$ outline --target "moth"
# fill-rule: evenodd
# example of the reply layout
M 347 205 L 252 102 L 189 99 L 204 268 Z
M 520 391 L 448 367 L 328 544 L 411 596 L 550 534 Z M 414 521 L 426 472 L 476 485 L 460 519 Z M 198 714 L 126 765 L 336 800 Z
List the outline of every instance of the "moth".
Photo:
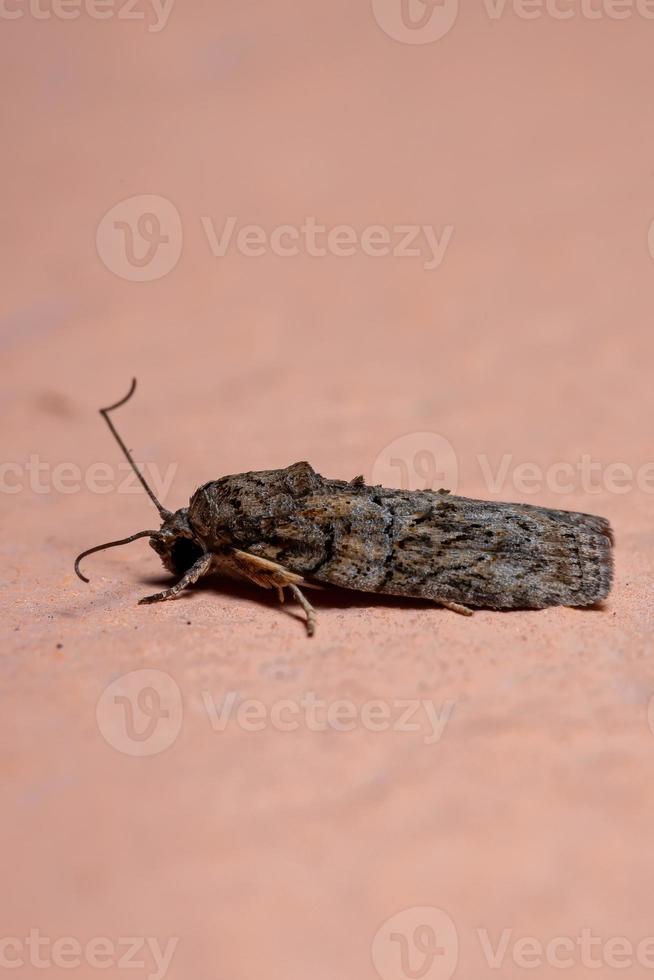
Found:
M 162 522 L 159 530 L 143 530 L 129 537 L 90 548 L 75 559 L 75 571 L 84 582 L 90 581 L 80 572 L 80 561 L 91 554 L 145 537 L 177 581 L 172 587 L 139 600 L 143 605 L 172 599 L 210 572 L 247 581 L 267 589 L 276 589 L 281 603 L 287 588 L 304 609 L 308 634 L 313 636 L 317 616 L 302 589 L 332 585 L 365 592 L 425 599 L 460 614 L 471 615 L 474 609 L 540 609 L 556 605 L 581 607 L 595 605 L 607 596 L 611 588 L 613 534 L 606 518 L 524 504 L 481 501 L 452 495 L 446 490 L 406 491 L 366 485 L 362 476 L 349 481 L 325 479 L 304 461 L 283 469 L 226 476 L 204 484 L 193 495 L 188 506 L 172 512 L 161 505 L 134 462 L 109 415 L 130 400 L 137 386 L 135 378 L 126 397 L 100 412 L 140 482 L 158 510 Z

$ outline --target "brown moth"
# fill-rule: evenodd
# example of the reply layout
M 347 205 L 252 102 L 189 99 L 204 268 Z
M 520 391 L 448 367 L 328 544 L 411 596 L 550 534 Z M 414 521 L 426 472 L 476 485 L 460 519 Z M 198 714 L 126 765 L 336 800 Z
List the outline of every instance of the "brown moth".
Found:
M 367 592 L 427 599 L 458 613 L 471 616 L 473 608 L 498 610 L 595 605 L 609 594 L 612 578 L 612 532 L 608 521 L 601 517 L 522 504 L 486 502 L 452 495 L 446 490 L 404 491 L 367 486 L 362 476 L 348 482 L 323 478 L 304 461 L 283 469 L 226 476 L 202 485 L 193 495 L 188 506 L 171 513 L 159 503 L 114 427 L 108 414 L 126 403 L 136 388 L 135 379 L 125 399 L 100 411 L 134 471 L 163 520 L 159 530 L 145 530 L 124 539 L 93 547 L 77 557 L 74 571 L 87 583 L 78 566 L 81 560 L 92 553 L 147 537 L 167 569 L 179 578 L 171 588 L 139 600 L 145 604 L 169 600 L 210 572 L 250 581 L 266 589 L 276 588 L 281 602 L 288 588 L 305 611 L 309 636 L 315 631 L 315 612 L 301 589 L 331 585 Z

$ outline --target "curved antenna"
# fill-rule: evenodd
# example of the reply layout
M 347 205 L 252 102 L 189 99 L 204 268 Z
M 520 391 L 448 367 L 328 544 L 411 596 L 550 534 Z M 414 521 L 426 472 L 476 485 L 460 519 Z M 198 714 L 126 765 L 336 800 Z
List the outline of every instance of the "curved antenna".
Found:
M 90 580 L 80 572 L 79 565 L 80 561 L 89 555 L 99 551 L 129 543 L 137 539 L 147 536 L 151 537 L 159 533 L 151 530 L 144 530 L 124 539 L 114 541 L 93 547 L 83 552 L 76 558 L 74 566 L 75 571 L 79 578 L 87 584 Z
M 130 389 L 126 396 L 113 405 L 99 410 L 101 415 L 103 416 L 113 435 L 143 487 L 156 507 L 162 519 L 165 520 L 172 516 L 172 512 L 163 507 L 159 502 L 143 476 L 135 465 L 130 453 L 122 439 L 119 435 L 110 418 L 109 413 L 117 409 L 126 403 L 133 395 L 137 385 L 136 378 L 133 378 Z

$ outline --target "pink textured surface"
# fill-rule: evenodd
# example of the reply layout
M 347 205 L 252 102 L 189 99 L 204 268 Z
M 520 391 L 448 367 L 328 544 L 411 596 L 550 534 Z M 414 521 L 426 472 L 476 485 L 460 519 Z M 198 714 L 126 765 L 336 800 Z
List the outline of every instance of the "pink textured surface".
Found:
M 306 458 L 325 476 L 370 478 L 383 448 L 407 433 L 440 432 L 457 450 L 460 493 L 491 498 L 477 456 L 547 467 L 587 455 L 604 466 L 623 461 L 636 471 L 652 459 L 654 270 L 647 235 L 654 212 L 651 111 L 653 22 L 632 8 L 628 19 L 553 18 L 489 17 L 483 4 L 463 8 L 450 34 L 428 45 L 404 44 L 381 31 L 367 2 L 215 4 L 192 0 L 175 6 L 163 31 L 149 33 L 143 21 L 22 17 L 2 22 L 3 156 L 2 412 L 6 461 L 117 465 L 121 459 L 95 409 L 122 396 L 133 373 L 141 380 L 137 397 L 116 419 L 139 460 L 178 467 L 165 503 L 182 506 L 196 485 L 224 473 L 281 466 Z M 463 618 L 417 603 L 321 593 L 317 637 L 308 642 L 296 610 L 244 587 L 208 585 L 171 604 L 138 608 L 135 600 L 165 579 L 145 541 L 88 560 L 89 587 L 73 576 L 72 557 L 87 546 L 152 525 L 153 509 L 142 493 L 34 492 L 24 468 L 4 475 L 25 489 L 3 495 L 2 695 L 5 883 L 3 937 L 24 937 L 35 927 L 52 938 L 178 937 L 169 980 L 373 978 L 373 936 L 399 910 L 432 905 L 450 914 L 459 936 L 458 978 L 492 977 L 476 930 L 548 939 L 592 934 L 638 941 L 654 933 L 651 906 L 654 744 L 647 711 L 652 691 L 652 494 L 643 489 L 557 492 L 544 485 L 534 497 L 506 482 L 497 496 L 609 516 L 617 535 L 615 589 L 604 611 L 556 610 Z M 418 257 L 212 256 L 201 219 L 230 217 L 271 228 L 313 217 L 326 224 L 454 226 L 443 265 L 427 271 Z M 440 739 L 428 745 L 427 731 L 311 731 L 250 730 L 233 720 L 215 732 L 205 704 L 231 692 L 269 707 L 313 693 L 328 702 L 424 700 L 453 712 Z M 156 281 L 138 282 L 116 276 L 98 256 L 95 231 L 115 203 L 142 194 L 164 196 L 182 215 L 183 246 L 177 266 Z M 109 683 L 142 668 L 173 679 L 181 694 L 182 728 L 166 750 L 149 756 L 126 755 L 119 704 L 98 723 L 95 706 Z M 75 977 L 149 975 L 81 964 Z M 501 977 L 525 975 L 508 952 Z M 399 967 L 387 964 L 385 980 L 404 980 Z M 577 956 L 568 976 L 589 974 Z M 639 963 L 622 975 L 650 973 Z

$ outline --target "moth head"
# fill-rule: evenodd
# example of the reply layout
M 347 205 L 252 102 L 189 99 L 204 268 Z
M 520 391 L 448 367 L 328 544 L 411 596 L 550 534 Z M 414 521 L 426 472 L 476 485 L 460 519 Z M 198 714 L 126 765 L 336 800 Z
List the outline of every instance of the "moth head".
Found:
M 203 553 L 204 549 L 191 528 L 188 518 L 188 508 L 182 508 L 172 514 L 164 520 L 159 531 L 152 534 L 150 538 L 150 545 L 160 557 L 164 566 L 170 571 L 177 575 L 183 575 Z
M 136 466 L 129 451 L 116 430 L 109 416 L 110 412 L 126 403 L 133 394 L 136 387 L 136 379 L 134 379 L 127 396 L 113 406 L 99 410 L 139 480 L 159 512 L 162 522 L 160 530 L 144 530 L 123 539 L 102 544 L 89 549 L 80 554 L 75 561 L 75 573 L 85 582 L 90 581 L 81 572 L 79 566 L 82 559 L 91 554 L 109 548 L 119 546 L 144 537 L 149 537 L 151 546 L 160 556 L 165 567 L 172 572 L 182 574 L 187 571 L 204 550 L 201 544 L 193 533 L 188 520 L 188 509 L 184 508 L 173 513 L 162 506 Z

